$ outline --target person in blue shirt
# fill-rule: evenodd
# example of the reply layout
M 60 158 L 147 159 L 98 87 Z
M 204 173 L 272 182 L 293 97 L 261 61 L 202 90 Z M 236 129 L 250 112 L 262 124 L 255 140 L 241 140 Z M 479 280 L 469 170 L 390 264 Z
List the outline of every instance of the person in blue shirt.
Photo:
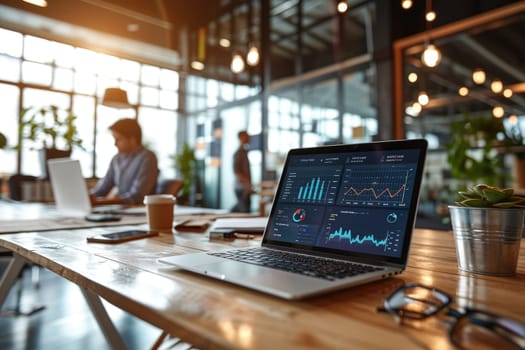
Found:
M 142 204 L 145 195 L 154 194 L 159 173 L 156 155 L 142 145 L 142 134 L 141 127 L 135 119 L 125 119 L 121 119 L 114 123 L 109 128 L 113 135 L 118 152 L 112 159 L 106 174 L 91 192 L 91 198 L 92 204 Z

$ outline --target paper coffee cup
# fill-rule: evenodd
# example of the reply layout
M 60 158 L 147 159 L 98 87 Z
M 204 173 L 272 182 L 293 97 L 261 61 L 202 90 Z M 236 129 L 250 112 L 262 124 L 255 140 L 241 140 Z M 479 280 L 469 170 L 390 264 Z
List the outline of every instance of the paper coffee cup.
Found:
M 156 195 L 148 195 L 144 197 L 144 203 L 147 209 L 147 218 L 150 231 L 153 231 L 172 233 L 174 210 L 174 206 L 176 199 L 173 195 L 165 194 L 160 194 Z

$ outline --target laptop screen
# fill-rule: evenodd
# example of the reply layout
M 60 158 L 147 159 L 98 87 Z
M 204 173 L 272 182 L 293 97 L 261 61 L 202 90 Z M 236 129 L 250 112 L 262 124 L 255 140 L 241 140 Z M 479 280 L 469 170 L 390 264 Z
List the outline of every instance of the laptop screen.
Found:
M 407 257 L 414 221 L 427 144 L 425 140 L 406 140 L 363 144 L 332 146 L 291 150 L 288 155 L 276 194 L 264 238 L 263 244 L 292 247 L 354 257 L 372 258 L 397 263 L 404 263 Z

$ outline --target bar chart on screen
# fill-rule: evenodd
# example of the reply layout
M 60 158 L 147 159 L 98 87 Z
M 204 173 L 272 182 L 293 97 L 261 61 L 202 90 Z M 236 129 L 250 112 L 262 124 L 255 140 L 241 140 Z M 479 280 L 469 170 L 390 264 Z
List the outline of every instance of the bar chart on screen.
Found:
M 338 186 L 340 181 L 341 171 L 341 167 L 315 167 L 305 168 L 288 173 L 285 182 L 281 196 L 281 200 L 288 202 L 301 203 L 324 204 L 334 204 L 336 199 Z

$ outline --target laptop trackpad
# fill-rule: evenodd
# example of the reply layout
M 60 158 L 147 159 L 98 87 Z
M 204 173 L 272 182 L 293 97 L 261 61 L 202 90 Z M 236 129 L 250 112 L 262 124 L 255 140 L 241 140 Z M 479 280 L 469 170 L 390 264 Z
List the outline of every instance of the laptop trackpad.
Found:
M 296 274 L 246 263 L 242 263 L 234 261 L 225 261 L 220 263 L 201 265 L 196 268 L 208 276 L 220 279 L 251 288 L 262 290 L 278 290 L 290 292 L 300 290 L 316 289 L 323 284 L 331 285 L 329 282 Z

